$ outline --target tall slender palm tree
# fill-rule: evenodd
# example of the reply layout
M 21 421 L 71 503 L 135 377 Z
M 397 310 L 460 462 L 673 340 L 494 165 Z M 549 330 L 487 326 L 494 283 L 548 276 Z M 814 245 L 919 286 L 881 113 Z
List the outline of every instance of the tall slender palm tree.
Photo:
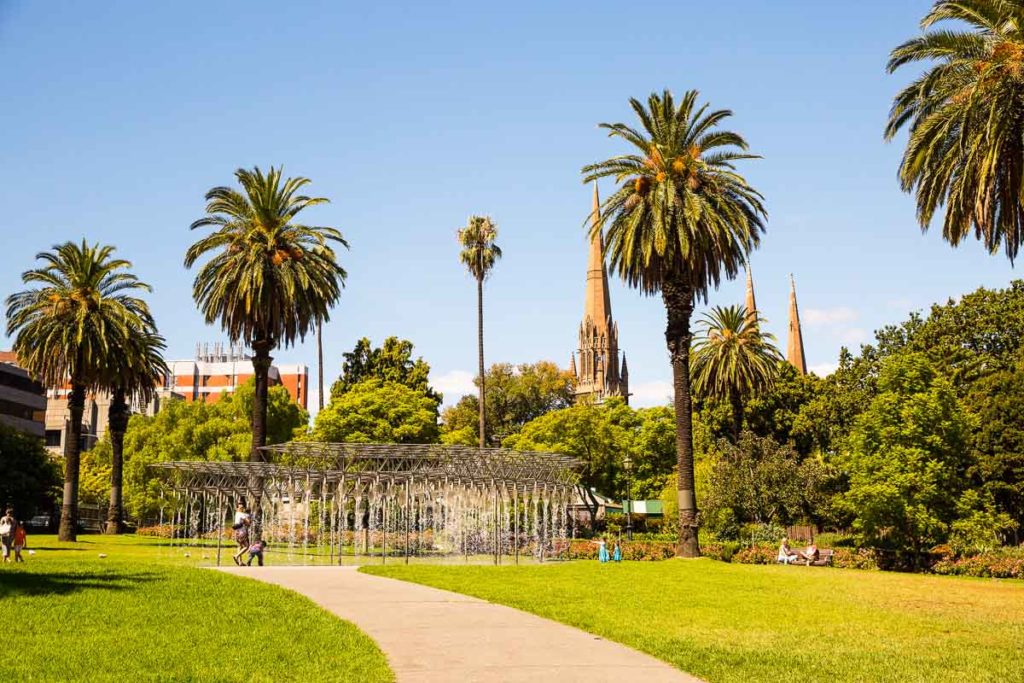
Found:
M 111 399 L 108 411 L 108 429 L 111 441 L 112 459 L 109 505 L 105 531 L 111 535 L 123 532 L 123 490 L 122 486 L 124 459 L 123 443 L 131 414 L 131 402 L 147 404 L 152 400 L 161 381 L 170 372 L 162 356 L 165 345 L 164 339 L 158 334 L 155 328 L 133 330 L 108 368 L 109 376 L 107 381 Z
M 668 90 L 650 95 L 646 104 L 631 98 L 630 104 L 640 122 L 640 130 L 623 123 L 600 124 L 613 137 L 623 139 L 633 151 L 583 168 L 584 183 L 611 176 L 619 187 L 602 204 L 602 220 L 591 231 L 603 231 L 611 267 L 626 283 L 648 295 L 660 294 L 667 311 L 666 341 L 672 364 L 678 469 L 678 491 L 680 522 L 678 554 L 688 557 L 699 556 L 697 502 L 695 497 L 690 372 L 691 319 L 696 298 L 706 300 L 709 287 L 718 286 L 722 277 L 735 278 L 749 252 L 758 245 L 766 214 L 759 194 L 735 171 L 735 161 L 757 157 L 744 153 L 748 145 L 740 135 L 716 127 L 732 114 L 729 110 L 708 111 L 708 105 L 697 106 L 698 92 L 689 90 L 678 104 Z
M 885 133 L 887 140 L 909 126 L 909 138 L 898 174 L 903 190 L 916 193 L 918 221 L 925 231 L 940 207 L 945 207 L 942 236 L 954 247 L 973 233 L 992 254 L 1001 247 L 1012 263 L 1018 253 L 1024 228 L 1024 115 L 1024 4 L 1021 0 L 938 0 L 920 24 L 926 32 L 893 49 L 888 65 L 890 73 L 908 64 L 927 62 L 927 70 L 895 96 Z M 954 25 L 935 27 L 951 21 Z
M 25 285 L 38 285 L 7 297 L 7 335 L 15 336 L 13 347 L 23 367 L 48 387 L 71 386 L 68 398 L 69 424 L 64 451 L 65 475 L 59 537 L 62 541 L 74 541 L 77 536 L 79 475 L 83 409 L 87 392 L 104 390 L 109 369 L 123 352 L 134 330 L 152 328 L 153 322 L 147 304 L 136 295 L 151 288 L 129 272 L 130 261 L 113 258 L 114 246 L 88 245 L 84 240 L 79 244 L 68 242 L 36 255 L 42 266 L 22 273 Z
M 744 306 L 714 307 L 698 320 L 699 331 L 692 346 L 690 365 L 691 379 L 695 395 L 699 398 L 711 398 L 728 401 L 733 411 L 733 438 L 737 441 L 742 430 L 744 401 L 770 388 L 779 374 L 779 363 L 784 359 L 774 344 L 775 336 L 761 331 L 759 323 L 764 322 L 755 311 L 751 316 Z
M 485 379 L 484 356 L 483 281 L 488 277 L 495 264 L 502 257 L 502 252 L 495 242 L 497 238 L 497 227 L 489 216 L 470 216 L 467 226 L 458 231 L 458 240 L 462 248 L 460 260 L 477 282 L 478 336 L 478 377 L 479 399 L 479 448 L 485 447 Z
M 324 406 L 324 384 L 323 361 L 322 330 L 322 321 L 318 321 L 316 330 L 318 369 L 318 410 L 323 410 Z
M 281 345 L 288 346 L 309 333 L 317 324 L 329 320 L 329 309 L 338 301 L 347 273 L 340 265 L 331 243 L 349 246 L 336 228 L 304 225 L 294 221 L 302 210 L 330 201 L 298 194 L 310 180 L 304 177 L 284 178 L 280 167 L 264 173 L 258 168 L 238 170 L 234 173 L 242 191 L 226 186 L 213 187 L 206 195 L 206 215 L 193 223 L 191 229 L 212 227 L 214 231 L 191 246 L 186 252 L 185 265 L 190 269 L 202 256 L 213 255 L 199 270 L 194 280 L 193 295 L 208 324 L 218 321 L 232 342 L 243 342 L 252 350 L 255 384 L 252 418 L 252 461 L 262 460 L 261 448 L 266 444 L 266 427 L 268 376 L 272 360 L 270 352 Z

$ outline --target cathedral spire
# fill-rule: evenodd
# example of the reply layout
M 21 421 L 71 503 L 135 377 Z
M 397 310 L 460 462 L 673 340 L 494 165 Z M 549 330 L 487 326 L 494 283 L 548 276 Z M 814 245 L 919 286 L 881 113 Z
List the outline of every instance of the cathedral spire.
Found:
M 748 261 L 746 264 L 746 282 L 745 305 L 746 313 L 748 319 L 753 321 L 756 326 L 757 320 L 757 310 L 751 269 Z
M 575 369 L 577 377 L 576 397 L 585 397 L 598 403 L 611 396 L 620 396 L 628 398 L 628 375 L 620 370 L 620 352 L 618 346 L 618 328 L 612 317 L 607 271 L 605 267 L 598 187 L 594 182 L 593 194 L 583 320 L 579 330 L 578 364 L 573 358 L 570 369 Z
M 590 240 L 587 274 L 584 322 L 589 317 L 597 328 L 598 332 L 607 335 L 611 317 L 611 308 L 607 274 L 604 263 L 603 238 L 600 228 L 600 203 L 596 181 L 594 187 L 591 220 L 592 230 Z
M 791 283 L 789 314 L 789 326 L 787 350 L 787 359 L 797 370 L 801 374 L 806 374 L 806 363 L 795 288 L 795 282 L 791 273 L 790 277 Z

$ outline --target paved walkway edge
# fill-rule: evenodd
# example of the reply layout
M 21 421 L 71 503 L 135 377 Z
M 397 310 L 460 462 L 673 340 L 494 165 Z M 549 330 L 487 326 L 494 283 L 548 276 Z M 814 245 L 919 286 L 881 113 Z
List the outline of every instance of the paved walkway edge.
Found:
M 220 571 L 279 585 L 304 595 L 331 612 L 359 627 L 379 644 L 399 682 L 481 682 L 556 681 L 560 683 L 617 683 L 636 680 L 646 683 L 695 682 L 700 680 L 648 655 L 575 628 L 511 608 L 464 595 L 389 578 L 359 573 L 356 567 L 226 567 Z

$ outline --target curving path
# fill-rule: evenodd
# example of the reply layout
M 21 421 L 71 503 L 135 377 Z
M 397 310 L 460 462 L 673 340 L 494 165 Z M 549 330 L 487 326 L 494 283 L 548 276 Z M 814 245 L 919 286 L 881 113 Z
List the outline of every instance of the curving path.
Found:
M 648 683 L 700 681 L 650 656 L 577 629 L 511 608 L 463 595 L 401 581 L 359 573 L 355 567 L 279 567 L 247 568 L 229 567 L 221 570 L 279 585 L 305 595 L 329 611 L 357 625 L 375 640 L 386 656 L 399 682 L 486 682 L 547 681 L 591 683 L 637 681 Z

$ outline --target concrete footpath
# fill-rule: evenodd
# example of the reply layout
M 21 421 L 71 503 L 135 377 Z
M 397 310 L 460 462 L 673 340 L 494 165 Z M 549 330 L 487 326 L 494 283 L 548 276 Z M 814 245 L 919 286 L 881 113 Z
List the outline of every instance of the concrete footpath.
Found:
M 638 681 L 647 683 L 699 681 L 652 657 L 585 632 L 525 612 L 459 594 L 358 572 L 355 567 L 228 567 L 222 571 L 276 584 L 303 594 L 336 615 L 355 624 L 375 640 L 387 657 L 399 682 L 478 682 L 557 681 L 561 683 L 592 683 Z

